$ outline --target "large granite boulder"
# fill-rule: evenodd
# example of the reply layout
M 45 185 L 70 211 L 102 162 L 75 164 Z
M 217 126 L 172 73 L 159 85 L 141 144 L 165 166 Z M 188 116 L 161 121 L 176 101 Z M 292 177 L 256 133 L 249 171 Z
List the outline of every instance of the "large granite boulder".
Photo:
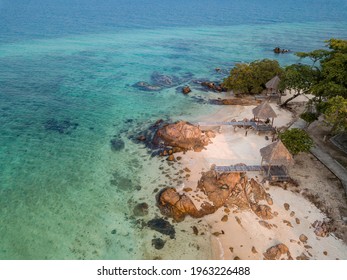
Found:
M 197 208 L 189 197 L 184 194 L 179 194 L 175 188 L 166 188 L 159 193 L 157 198 L 158 202 L 158 206 L 162 214 L 166 216 L 171 217 L 178 222 L 183 220 L 188 215 L 195 218 L 199 218 L 205 215 L 213 213 L 217 210 L 217 208 L 206 202 L 202 204 L 199 210 Z
M 164 146 L 168 146 L 181 148 L 185 150 L 193 149 L 195 151 L 200 151 L 209 144 L 210 140 L 200 128 L 187 122 L 181 121 L 166 125 L 158 129 L 154 137 L 153 141 L 155 145 L 163 144 Z
M 256 215 L 264 220 L 274 218 L 270 207 L 264 204 L 259 204 L 260 201 L 268 201 L 269 195 L 265 191 L 262 186 L 253 179 L 249 180 L 241 173 L 225 173 L 219 174 L 212 170 L 204 173 L 198 183 L 197 188 L 201 190 L 208 198 L 197 206 L 194 203 L 186 194 L 181 194 L 174 188 L 167 188 L 161 191 L 157 196 L 157 202 L 162 214 L 166 216 L 171 217 L 178 222 L 183 220 L 188 215 L 194 218 L 199 218 L 213 213 L 219 208 L 226 205 L 232 208 L 236 208 L 239 210 L 246 210 L 253 211 Z
M 240 181 L 241 177 L 240 173 L 224 173 L 219 176 L 215 171 L 211 171 L 204 173 L 198 183 L 198 188 L 204 192 L 215 207 L 219 208 L 219 207 L 223 206 L 236 186 Z

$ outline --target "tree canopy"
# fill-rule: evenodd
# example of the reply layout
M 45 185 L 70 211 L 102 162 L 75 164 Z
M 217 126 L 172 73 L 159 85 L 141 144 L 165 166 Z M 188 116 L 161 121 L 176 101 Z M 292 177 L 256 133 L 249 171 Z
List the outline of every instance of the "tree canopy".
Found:
M 270 59 L 259 60 L 249 63 L 241 63 L 237 64 L 231 69 L 229 77 L 224 80 L 223 85 L 227 88 L 234 91 L 235 94 L 259 94 L 266 88 L 265 83 L 276 75 L 281 77 L 280 88 L 281 92 L 287 89 L 294 90 L 295 94 L 280 105 L 284 106 L 290 101 L 302 94 L 311 93 L 315 95 L 320 102 L 318 106 L 325 109 L 326 121 L 331 124 L 333 132 L 346 130 L 347 85 L 347 40 L 333 38 L 327 41 L 327 49 L 319 49 L 308 52 L 299 52 L 295 54 L 302 59 L 306 58 L 312 61 L 312 65 L 298 63 L 288 66 L 283 69 L 276 60 L 268 60 Z
M 327 41 L 327 45 L 330 50 L 316 50 L 306 53 L 301 52 L 296 54 L 301 58 L 310 58 L 313 62 L 312 70 L 317 77 L 316 81 L 311 86 L 310 91 L 318 97 L 326 97 L 341 96 L 347 99 L 347 40 L 337 39 L 331 39 Z M 313 65 L 317 62 L 319 62 L 319 66 Z
M 272 78 L 277 75 L 281 75 L 283 71 L 278 62 L 275 60 L 263 59 L 265 60 L 259 60 L 249 63 L 242 63 L 236 64 L 234 68 L 232 68 L 230 72 L 230 76 L 224 80 L 223 85 L 227 88 L 234 91 L 234 93 L 239 94 L 243 93 L 250 94 L 258 94 L 262 92 L 265 88 L 265 83 L 269 81 Z
M 317 73 L 310 66 L 301 64 L 293 64 L 286 67 L 280 84 L 280 89 L 282 90 L 287 89 L 294 90 L 295 94 L 290 98 L 285 101 L 281 106 L 284 106 L 290 101 L 300 95 L 310 92 L 312 85 L 316 83 L 317 77 Z
M 286 130 L 286 131 L 280 134 L 279 133 L 279 137 L 288 150 L 294 155 L 298 154 L 300 152 L 308 152 L 313 145 L 313 141 L 309 136 L 306 131 L 303 130 L 298 128 L 294 128 L 292 129 Z
M 330 98 L 327 103 L 327 108 L 325 111 L 325 118 L 328 123 L 332 126 L 332 132 L 338 132 L 345 131 L 347 128 L 347 99 L 344 98 L 340 96 L 336 96 L 331 98 Z

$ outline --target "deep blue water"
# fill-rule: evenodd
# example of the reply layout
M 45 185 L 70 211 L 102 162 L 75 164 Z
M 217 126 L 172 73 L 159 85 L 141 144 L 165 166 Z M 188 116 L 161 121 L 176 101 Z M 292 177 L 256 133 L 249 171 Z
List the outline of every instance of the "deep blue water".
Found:
M 74 0 L 0 0 L 0 259 L 98 259 L 209 258 L 208 239 L 196 238 L 181 232 L 177 234 L 176 241 L 168 239 L 165 248 L 159 252 L 151 246 L 151 238 L 160 235 L 148 229 L 138 227 L 132 213 L 135 203 L 145 200 L 150 204 L 150 212 L 145 221 L 159 214 L 155 206 L 153 190 L 160 185 L 174 185 L 162 176 L 157 168 L 163 164 L 158 159 L 150 157 L 145 148 L 127 139 L 157 119 L 194 119 L 197 115 L 214 112 L 215 106 L 198 103 L 194 97 L 207 98 L 207 94 L 196 89 L 187 97 L 175 89 L 188 83 L 194 88 L 193 79 L 221 80 L 224 76 L 214 71 L 215 67 L 220 67 L 227 72 L 235 63 L 265 58 L 278 59 L 283 66 L 298 61 L 293 53 L 277 56 L 271 51 L 276 45 L 296 51 L 305 51 L 324 47 L 324 40 L 334 37 L 347 38 L 347 1 L 297 0 L 292 1 L 220 0 L 213 1 L 201 0 L 186 1 L 122 0 L 118 1 Z M 142 91 L 132 85 L 139 81 L 151 82 L 153 72 L 178 77 L 178 85 L 155 92 Z M 111 151 L 110 142 L 115 136 L 125 142 L 125 148 L 119 151 Z M 190 242 L 199 243 L 201 251 L 185 250 Z M 171 248 L 182 247 L 173 254 Z
M 293 0 L 289 1 L 281 0 L 276 1 L 270 0 L 192 0 L 188 1 L 182 0 L 173 1 L 169 0 L 46 0 L 1 0 L 0 9 L 1 42 L 10 42 L 36 38 L 48 38 L 64 36 L 105 32 L 116 32 L 120 30 L 164 28 L 169 27 L 197 27 L 220 26 L 234 26 L 242 24 L 256 24 L 327 22 L 346 22 L 347 1 L 341 0 Z

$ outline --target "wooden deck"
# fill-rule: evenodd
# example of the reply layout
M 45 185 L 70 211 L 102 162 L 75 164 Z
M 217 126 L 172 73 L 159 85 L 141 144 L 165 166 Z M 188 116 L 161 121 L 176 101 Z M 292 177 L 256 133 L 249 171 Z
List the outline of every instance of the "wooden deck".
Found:
M 252 128 L 259 132 L 275 132 L 275 128 L 273 126 L 264 124 L 258 124 L 255 122 L 250 121 L 246 122 L 242 121 L 238 121 L 236 122 L 199 122 L 195 123 L 196 125 L 204 127 L 209 126 L 234 126 L 246 128 Z
M 263 172 L 265 178 L 271 181 L 286 181 L 290 178 L 285 167 L 283 166 L 271 166 L 269 172 L 269 167 L 267 166 L 253 165 L 231 165 L 229 166 L 215 166 L 214 170 L 221 173 L 235 173 L 251 171 L 258 171 Z
M 217 166 L 215 167 L 215 171 L 220 172 L 227 172 L 234 173 L 252 171 L 263 171 L 263 169 L 261 166 L 257 165 L 251 165 L 253 166 L 245 165 L 232 165 L 230 166 Z
M 239 121 L 235 122 L 197 122 L 196 124 L 200 126 L 237 126 L 252 127 L 256 127 L 256 123 L 254 122 L 250 122 Z

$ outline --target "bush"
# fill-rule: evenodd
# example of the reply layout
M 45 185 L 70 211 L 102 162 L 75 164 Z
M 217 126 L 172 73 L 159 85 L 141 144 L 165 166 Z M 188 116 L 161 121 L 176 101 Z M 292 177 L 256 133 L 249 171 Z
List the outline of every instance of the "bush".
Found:
M 279 137 L 288 150 L 294 155 L 298 154 L 300 152 L 308 152 L 313 145 L 313 141 L 307 133 L 307 132 L 301 129 L 295 128 L 288 130 L 280 134 Z
M 319 103 L 318 102 L 316 106 L 317 112 L 318 112 L 322 114 L 324 114 L 327 109 L 329 106 L 327 102 L 321 101 Z
M 301 114 L 300 117 L 308 123 L 309 123 L 309 124 L 318 119 L 318 114 L 316 113 L 309 112 L 305 112 Z

